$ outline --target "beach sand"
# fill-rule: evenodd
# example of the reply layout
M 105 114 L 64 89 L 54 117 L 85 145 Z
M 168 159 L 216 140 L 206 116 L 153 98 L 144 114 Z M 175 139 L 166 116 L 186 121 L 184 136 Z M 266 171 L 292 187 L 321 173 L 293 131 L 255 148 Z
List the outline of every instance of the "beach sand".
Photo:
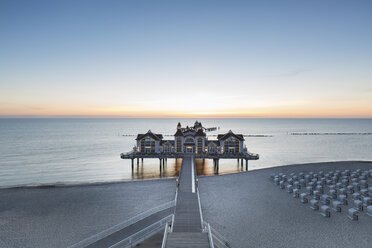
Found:
M 165 179 L 163 180 L 152 180 L 105 184 L 62 187 L 45 187 L 4 189 L 0 189 L 0 247 L 66 247 L 130 218 L 142 212 L 167 202 L 174 200 L 176 185 L 174 179 Z
M 372 242 L 372 218 L 362 213 L 358 221 L 352 221 L 347 218 L 345 212 L 339 213 L 331 212 L 331 218 L 325 218 L 309 208 L 309 204 L 303 204 L 285 191 L 274 185 L 270 178 L 270 174 L 283 172 L 288 174 L 292 172 L 343 169 L 372 169 L 372 162 L 333 162 L 328 163 L 304 164 L 278 167 L 228 175 L 199 177 L 200 196 L 204 219 L 214 228 L 227 238 L 231 245 L 236 248 L 251 247 L 369 247 Z M 162 179 L 130 182 L 60 187 L 48 187 L 0 189 L 0 247 L 66 247 L 130 218 L 139 213 L 175 199 L 175 179 Z
M 292 195 L 281 189 L 270 180 L 270 173 L 282 173 L 288 174 L 292 172 L 311 171 L 327 171 L 339 169 L 372 169 L 372 162 L 333 162 L 329 163 L 318 163 L 286 166 L 252 171 L 244 173 L 199 178 L 199 186 L 203 217 L 207 222 L 227 239 L 233 247 L 357 247 L 371 247 L 372 241 L 372 217 L 360 212 L 358 221 L 352 221 L 348 219 L 345 211 L 353 206 L 342 207 L 343 213 L 336 213 L 331 209 L 331 218 L 326 218 L 309 208 L 309 204 L 302 204 L 299 199 L 293 198 Z

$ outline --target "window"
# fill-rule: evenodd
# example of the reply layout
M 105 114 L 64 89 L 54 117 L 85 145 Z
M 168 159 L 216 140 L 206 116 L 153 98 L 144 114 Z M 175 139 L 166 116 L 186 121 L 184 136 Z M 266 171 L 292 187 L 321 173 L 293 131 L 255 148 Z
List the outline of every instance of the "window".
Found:
M 141 152 L 150 153 L 155 153 L 155 140 L 154 140 L 150 138 L 146 138 L 141 140 Z
M 170 151 L 170 144 L 168 143 L 167 142 L 164 146 L 164 151 L 165 153 L 169 153 Z
M 216 147 L 214 143 L 210 143 L 212 144 L 209 144 L 208 149 L 210 154 L 212 154 L 216 153 Z
M 203 138 L 198 138 L 197 141 L 197 153 L 203 153 Z
M 181 138 L 177 138 L 176 141 L 176 152 L 182 152 L 182 139 Z
M 238 140 L 234 138 L 231 138 L 227 139 L 224 143 L 224 153 L 239 153 L 239 148 L 240 144 Z

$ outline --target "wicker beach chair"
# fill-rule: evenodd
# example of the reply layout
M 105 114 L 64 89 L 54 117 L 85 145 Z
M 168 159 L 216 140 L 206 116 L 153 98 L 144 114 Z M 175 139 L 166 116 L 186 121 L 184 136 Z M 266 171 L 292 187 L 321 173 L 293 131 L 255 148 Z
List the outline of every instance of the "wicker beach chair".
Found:
M 298 198 L 299 197 L 299 193 L 300 193 L 298 189 L 293 189 L 293 196 L 294 198 Z
M 334 200 L 336 201 L 332 201 L 332 209 L 336 212 L 341 212 L 342 208 L 341 207 L 342 203 L 340 201 Z
M 317 190 L 315 190 L 314 192 L 313 190 L 313 195 L 314 199 L 319 200 L 320 200 L 321 194 L 322 193 Z
M 324 192 L 324 190 L 322 185 L 317 185 L 315 189 L 317 191 L 321 193 L 322 195 Z
M 274 183 L 275 185 L 279 185 L 280 180 L 279 177 L 275 177 L 274 179 Z
M 372 198 L 370 197 L 363 197 L 362 202 L 363 200 L 363 206 L 367 208 L 368 206 L 372 205 Z
M 332 184 L 328 186 L 328 189 L 331 190 L 335 190 L 336 188 L 334 184 Z
M 360 200 L 354 200 L 354 208 L 360 211 L 363 211 L 363 202 Z
M 365 189 L 362 189 L 361 188 L 360 193 L 362 197 L 365 196 L 363 197 L 369 196 L 368 190 L 364 188 Z
M 304 179 L 300 179 L 299 182 L 301 186 L 302 187 L 306 187 L 306 181 Z
M 360 184 L 356 182 L 352 183 L 352 184 L 354 188 L 355 193 L 356 191 L 360 191 Z
M 361 198 L 361 194 L 357 192 L 355 193 L 353 193 L 352 196 L 353 199 L 357 199 L 360 200 Z
M 348 205 L 348 200 L 346 195 L 338 195 L 338 200 L 344 205 Z
M 315 199 L 311 199 L 313 200 L 310 200 L 310 208 L 314 210 L 315 211 L 319 210 L 319 201 Z
M 331 199 L 331 197 L 327 194 L 323 194 L 321 197 L 321 203 L 325 205 L 330 205 Z
M 367 215 L 372 217 L 372 205 L 371 205 L 367 207 Z
M 337 199 L 337 194 L 336 190 L 332 189 L 334 190 L 329 190 L 329 194 L 332 199 Z
M 308 203 L 308 194 L 306 193 L 301 193 L 300 196 L 300 201 L 305 204 Z
M 360 180 L 360 188 L 363 189 L 367 189 L 368 187 L 368 183 L 366 179 L 362 179 L 364 180 Z
M 299 182 L 297 181 L 295 181 L 293 185 L 295 187 L 293 188 L 300 189 L 301 189 L 301 186 Z
M 330 208 L 326 205 L 322 205 L 320 208 L 320 214 L 325 217 L 329 217 L 331 216 L 330 212 Z
M 306 192 L 311 196 L 313 195 L 313 188 L 311 186 L 307 186 L 306 188 Z
M 288 193 L 293 193 L 293 186 L 289 184 L 286 186 L 286 188 Z
M 338 194 L 343 194 L 347 196 L 348 194 L 347 189 L 345 188 L 342 188 L 338 189 Z
M 348 209 L 348 215 L 347 215 L 349 219 L 354 220 L 358 220 L 358 213 L 359 213 L 357 209 L 353 208 L 349 208 L 351 209 Z
M 347 186 L 347 189 L 346 187 L 348 194 L 353 194 L 354 192 L 354 187 L 352 185 L 348 185 L 350 186 Z

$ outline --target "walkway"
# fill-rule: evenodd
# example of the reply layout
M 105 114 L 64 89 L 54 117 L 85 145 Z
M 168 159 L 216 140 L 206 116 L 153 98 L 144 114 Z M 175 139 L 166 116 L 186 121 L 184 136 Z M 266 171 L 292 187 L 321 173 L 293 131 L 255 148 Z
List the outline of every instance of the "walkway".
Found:
M 179 184 L 175 214 L 173 232 L 168 234 L 167 244 L 166 247 L 171 248 L 192 247 L 209 248 L 208 233 L 203 233 L 200 213 L 200 209 L 197 192 L 195 162 L 193 157 L 188 157 L 184 156 L 182 164 L 181 171 L 179 178 Z
M 87 246 L 86 247 L 92 248 L 96 248 L 109 247 L 119 242 L 125 238 L 130 236 L 138 232 L 156 222 L 174 213 L 174 207 L 173 207 L 155 213 L 139 221 L 120 230 L 114 233 Z

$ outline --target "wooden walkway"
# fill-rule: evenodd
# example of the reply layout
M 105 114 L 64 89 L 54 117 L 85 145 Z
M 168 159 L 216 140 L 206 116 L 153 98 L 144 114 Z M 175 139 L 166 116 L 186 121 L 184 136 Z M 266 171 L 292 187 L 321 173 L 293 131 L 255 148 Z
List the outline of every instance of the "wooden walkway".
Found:
M 174 213 L 174 207 L 173 207 L 155 213 L 139 221 L 120 230 L 114 233 L 87 246 L 86 247 L 92 248 L 96 248 L 109 247 L 119 242 L 125 238 L 130 236 L 138 232 L 156 222 Z
M 200 248 L 209 248 L 208 233 L 202 233 L 202 226 L 197 193 L 195 162 L 193 157 L 183 157 L 182 167 L 179 179 L 179 184 L 175 214 L 173 232 L 168 234 L 167 243 L 166 247 L 170 248 L 195 247 Z

